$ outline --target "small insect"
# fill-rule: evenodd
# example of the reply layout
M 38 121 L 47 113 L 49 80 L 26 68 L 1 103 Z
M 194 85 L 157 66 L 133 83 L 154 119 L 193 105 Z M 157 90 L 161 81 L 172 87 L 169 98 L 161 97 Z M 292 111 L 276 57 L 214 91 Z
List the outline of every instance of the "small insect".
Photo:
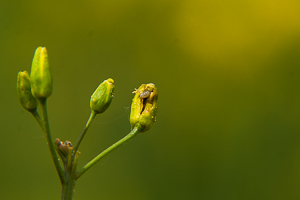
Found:
M 141 98 L 148 98 L 150 96 L 151 92 L 148 90 L 146 90 L 138 96 Z

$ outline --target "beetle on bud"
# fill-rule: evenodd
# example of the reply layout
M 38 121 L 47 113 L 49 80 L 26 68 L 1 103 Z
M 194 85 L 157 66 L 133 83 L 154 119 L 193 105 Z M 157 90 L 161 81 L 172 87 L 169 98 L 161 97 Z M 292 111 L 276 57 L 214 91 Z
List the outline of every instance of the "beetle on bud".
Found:
M 158 95 L 156 86 L 152 83 L 148 83 L 150 84 L 142 84 L 139 88 L 134 91 L 135 95 L 132 101 L 130 117 L 130 121 L 132 128 L 138 124 L 140 124 L 141 128 L 141 132 L 145 132 L 148 131 L 156 120 L 157 109 L 158 107 L 157 105 Z

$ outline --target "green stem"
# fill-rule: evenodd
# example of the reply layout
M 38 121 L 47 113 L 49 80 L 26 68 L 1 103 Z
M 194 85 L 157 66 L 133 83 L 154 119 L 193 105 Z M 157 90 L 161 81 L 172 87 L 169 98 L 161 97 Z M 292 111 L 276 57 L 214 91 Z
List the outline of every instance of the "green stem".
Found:
M 75 156 L 81 142 L 84 136 L 88 129 L 91 124 L 92 120 L 94 119 L 97 114 L 96 112 L 92 111 L 91 112 L 89 118 L 85 126 L 77 140 L 75 145 L 74 148 L 73 153 L 73 157 Z
M 103 158 L 110 153 L 115 150 L 122 145 L 126 143 L 132 139 L 134 137 L 140 132 L 141 128 L 140 124 L 136 124 L 135 126 L 130 133 L 120 140 L 109 147 L 101 153 L 88 163 L 76 173 L 75 180 L 76 180 L 81 176 L 89 169 L 99 161 Z
M 63 185 L 62 183 L 62 193 L 61 200 L 72 200 L 73 198 L 74 191 L 75 185 L 75 179 L 74 174 L 70 173 L 72 171 L 65 171 L 68 172 L 64 175 L 66 175 L 66 181 Z
M 72 174 L 68 174 L 66 177 L 67 180 L 66 183 L 62 184 L 62 193 L 61 200 L 72 200 L 73 198 L 75 183 L 74 177 L 73 179 L 71 175 Z
M 33 115 L 33 116 L 39 125 L 42 129 L 43 131 L 44 129 L 43 122 L 36 109 L 32 111 L 29 112 Z
M 75 160 L 73 162 L 72 159 L 72 149 L 68 149 L 68 153 L 66 161 L 64 164 L 66 181 L 63 185 L 62 183 L 62 193 L 61 200 L 72 200 L 73 198 L 74 191 L 75 185 L 75 173 L 77 162 L 77 156 L 75 156 Z
M 39 99 L 39 100 L 42 110 L 43 116 L 42 114 L 43 128 L 44 126 L 43 131 L 44 131 L 47 142 L 50 152 L 52 159 L 54 163 L 55 167 L 60 179 L 61 184 L 63 184 L 66 182 L 66 178 L 65 178 L 63 169 L 59 162 L 58 156 L 55 149 L 54 144 L 54 140 L 53 142 L 52 138 L 49 125 L 47 110 L 46 99 Z

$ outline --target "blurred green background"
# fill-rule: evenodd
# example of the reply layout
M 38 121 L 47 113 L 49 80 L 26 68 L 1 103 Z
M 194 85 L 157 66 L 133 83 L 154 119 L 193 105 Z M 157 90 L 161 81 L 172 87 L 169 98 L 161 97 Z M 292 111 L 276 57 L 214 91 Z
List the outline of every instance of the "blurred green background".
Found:
M 30 70 L 33 53 L 37 46 L 47 46 L 54 79 L 54 91 L 48 102 L 50 123 L 53 137 L 75 142 L 89 115 L 89 98 L 100 82 L 110 77 L 115 80 L 115 97 L 109 109 L 102 116 L 97 116 L 80 147 L 79 168 L 100 152 L 130 131 L 129 109 L 133 96 L 132 91 L 143 83 L 154 82 L 158 88 L 159 96 L 157 121 L 149 132 L 140 135 L 129 143 L 108 156 L 78 180 L 75 189 L 75 199 L 138 200 L 198 200 L 254 200 L 300 199 L 300 46 L 300 0 L 275 1 L 269 0 L 254 1 L 250 0 L 240 1 L 236 0 L 220 1 L 199 0 L 127 1 L 100 1 L 86 0 L 40 1 L 34 0 L 22 1 L 0 0 L 0 43 L 1 89 L 0 107 L 1 147 L 0 183 L 1 199 L 36 199 L 51 200 L 60 198 L 60 184 L 41 130 L 29 113 L 22 109 L 16 97 L 16 78 L 19 70 Z

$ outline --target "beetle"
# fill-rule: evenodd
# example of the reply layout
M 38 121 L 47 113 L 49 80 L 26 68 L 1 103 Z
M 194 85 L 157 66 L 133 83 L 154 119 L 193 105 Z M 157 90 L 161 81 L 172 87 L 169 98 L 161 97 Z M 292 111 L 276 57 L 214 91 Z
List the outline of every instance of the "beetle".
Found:
M 145 91 L 138 96 L 141 98 L 148 98 L 150 96 L 151 92 L 148 90 L 143 90 Z

